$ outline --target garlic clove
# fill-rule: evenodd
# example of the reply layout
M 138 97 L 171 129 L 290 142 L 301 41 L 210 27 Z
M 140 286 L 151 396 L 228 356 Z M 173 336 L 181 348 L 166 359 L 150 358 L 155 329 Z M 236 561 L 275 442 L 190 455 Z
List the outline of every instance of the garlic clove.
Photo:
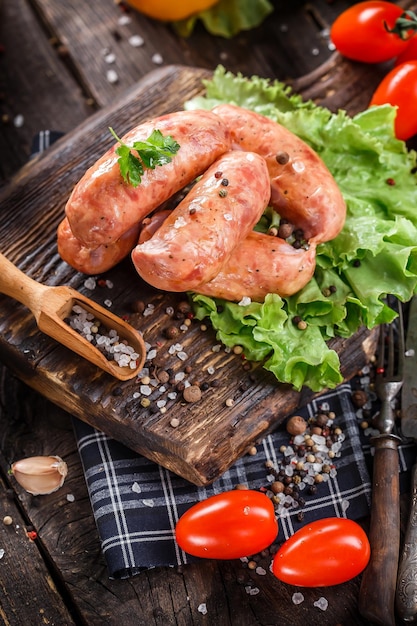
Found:
M 45 495 L 53 492 L 60 488 L 63 484 L 68 471 L 67 464 L 58 456 L 35 456 L 22 459 L 16 462 L 11 465 L 10 472 L 15 478 L 18 483 L 29 493 L 33 495 Z

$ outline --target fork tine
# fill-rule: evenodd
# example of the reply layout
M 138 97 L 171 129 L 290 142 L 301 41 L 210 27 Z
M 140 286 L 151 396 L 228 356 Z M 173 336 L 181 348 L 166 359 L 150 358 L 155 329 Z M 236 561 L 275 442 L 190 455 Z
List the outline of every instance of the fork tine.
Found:
M 394 372 L 395 347 L 394 333 L 393 324 L 391 323 L 388 330 L 388 352 L 387 371 L 386 376 L 390 379 L 392 379 Z
M 404 328 L 403 311 L 403 307 L 401 302 L 399 302 L 399 308 L 398 306 L 399 311 L 398 335 L 398 375 L 401 379 L 403 376 L 403 372 L 405 352 L 405 337 Z
M 379 331 L 378 353 L 377 360 L 377 371 L 376 369 L 377 374 L 382 374 L 384 370 L 385 360 L 385 342 L 386 336 L 385 329 L 385 325 L 381 325 Z
M 387 381 L 401 380 L 403 374 L 404 348 L 405 341 L 404 336 L 403 310 L 401 302 L 398 302 L 398 316 L 396 319 L 398 323 L 396 329 L 394 329 L 395 321 L 381 327 L 379 339 L 377 367 L 377 372 L 381 377 Z

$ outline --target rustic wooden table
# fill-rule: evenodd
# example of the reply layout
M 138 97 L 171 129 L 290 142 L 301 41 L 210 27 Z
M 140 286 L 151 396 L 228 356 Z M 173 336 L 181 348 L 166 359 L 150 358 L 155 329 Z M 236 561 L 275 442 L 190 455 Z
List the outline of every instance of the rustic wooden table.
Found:
M 160 567 L 124 581 L 109 580 L 101 550 L 72 429 L 71 416 L 14 377 L 6 362 L 0 371 L 0 548 L 0 616 L 10 626 L 52 624 L 57 626 L 119 624 L 179 624 L 186 625 L 209 624 L 245 626 L 359 625 L 368 623 L 358 614 L 357 603 L 360 578 L 326 590 L 304 590 L 305 602 L 296 607 L 291 600 L 294 590 L 268 575 L 261 577 L 238 562 L 206 562 L 177 569 Z M 385 70 L 344 62 L 329 49 L 327 29 L 337 15 L 353 2 L 342 0 L 317 0 L 310 2 L 276 0 L 274 13 L 258 28 L 228 40 L 212 36 L 199 26 L 188 40 L 179 38 L 169 25 L 155 22 L 132 11 L 125 12 L 112 0 L 87 3 L 81 0 L 54 2 L 50 0 L 3 0 L 0 4 L 0 185 L 4 187 L 30 169 L 31 139 L 44 129 L 68 133 L 96 111 L 106 108 L 157 66 L 177 64 L 213 70 L 220 62 L 232 71 L 280 79 L 334 110 L 341 106 L 353 113 L 365 107 L 372 89 Z M 70 465 L 65 489 L 44 497 L 32 497 L 18 488 L 7 472 L 11 461 L 29 455 L 59 453 Z M 329 600 L 326 613 L 312 605 L 322 594 Z M 140 47 L 131 46 L 129 38 L 140 35 L 145 43 Z M 249 582 L 260 589 L 258 595 L 249 595 L 245 589 Z M 108 82 L 108 69 L 117 71 L 118 82 Z M 106 64 L 106 52 L 115 54 L 115 64 Z M 35 540 L 28 539 L 27 530 L 33 528 L 38 533 Z M 1 522 L 6 514 L 14 519 L 10 527 Z M 197 611 L 201 603 L 207 603 L 207 616 Z M 130 17 L 129 23 L 121 24 L 121 15 Z

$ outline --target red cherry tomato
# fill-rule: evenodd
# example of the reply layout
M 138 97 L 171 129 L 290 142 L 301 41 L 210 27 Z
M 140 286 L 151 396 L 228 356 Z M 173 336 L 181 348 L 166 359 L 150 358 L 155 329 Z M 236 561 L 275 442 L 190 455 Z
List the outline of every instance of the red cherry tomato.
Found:
M 213 559 L 234 559 L 255 554 L 268 547 L 276 538 L 278 531 L 278 525 L 273 504 L 267 496 L 260 492 L 252 490 L 232 490 L 211 497 L 194 505 L 182 515 L 176 526 L 176 539 L 179 546 L 186 552 L 195 556 Z
M 306 587 L 312 587 L 331 586 L 345 582 L 357 576 L 366 566 L 370 557 L 370 545 L 366 534 L 356 522 L 343 518 L 334 518 L 321 519 L 306 525 L 289 538 L 281 547 L 274 557 L 272 569 L 275 576 L 282 581 L 289 584 Z
M 363 62 L 374 63 L 385 62 L 399 55 L 407 46 L 407 42 L 398 35 L 387 31 L 384 25 L 385 22 L 390 29 L 394 26 L 397 19 L 405 10 L 391 2 L 374 0 L 356 3 L 338 16 L 330 29 L 330 38 L 337 50 L 344 56 L 350 59 Z
M 396 58 L 395 63 L 395 67 L 407 61 L 413 60 L 417 60 L 417 36 L 412 36 L 408 41 L 407 46 L 403 52 Z
M 395 122 L 395 134 L 398 139 L 406 140 L 417 134 L 417 60 L 406 62 L 393 68 L 383 79 L 375 91 L 371 99 L 369 106 L 376 105 L 389 104 L 398 107 Z

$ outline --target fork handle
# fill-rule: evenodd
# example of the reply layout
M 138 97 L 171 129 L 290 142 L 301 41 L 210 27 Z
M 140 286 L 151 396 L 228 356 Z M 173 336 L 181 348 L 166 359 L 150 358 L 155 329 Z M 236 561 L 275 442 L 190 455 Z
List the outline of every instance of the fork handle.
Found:
M 396 435 L 388 434 L 382 434 L 370 439 L 375 448 L 373 464 L 373 479 L 371 513 L 369 536 L 371 551 L 370 561 L 363 573 L 359 595 L 359 610 L 363 617 L 375 624 L 382 626 L 395 626 L 395 597 L 400 541 L 399 467 L 398 445 L 401 440 Z
M 411 505 L 398 572 L 396 604 L 397 610 L 400 617 L 404 622 L 414 622 L 417 616 L 417 463 L 413 466 L 412 473 L 412 492 Z

